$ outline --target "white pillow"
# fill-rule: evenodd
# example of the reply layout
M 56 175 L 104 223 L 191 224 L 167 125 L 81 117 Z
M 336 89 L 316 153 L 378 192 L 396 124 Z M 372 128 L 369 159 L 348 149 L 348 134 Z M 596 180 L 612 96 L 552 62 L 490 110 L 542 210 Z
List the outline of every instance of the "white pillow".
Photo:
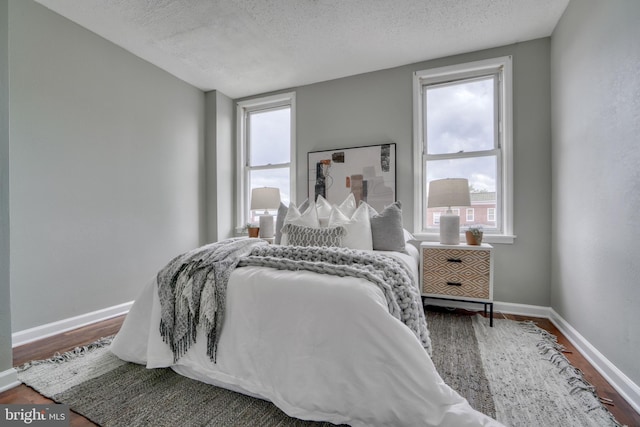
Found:
M 329 217 L 328 227 L 344 226 L 347 232 L 343 239 L 343 246 L 352 249 L 373 250 L 373 244 L 369 214 L 367 205 L 364 204 L 357 208 L 351 217 L 346 216 L 339 207 L 334 206 Z
M 404 238 L 405 242 L 407 242 L 411 240 L 414 240 L 415 238 L 407 229 L 403 229 Z
M 357 206 L 357 205 L 354 194 L 353 193 L 349 193 L 347 197 L 338 207 L 343 214 L 348 217 L 352 217 L 356 210 Z
M 318 219 L 321 227 L 326 227 L 328 223 L 330 212 L 331 214 L 332 206 L 322 195 L 318 195 L 318 196 L 315 202 Z
M 319 223 L 315 204 L 309 200 L 309 205 L 305 211 L 301 214 L 295 204 L 291 203 L 287 212 L 283 225 L 291 224 L 315 228 L 319 228 Z M 280 244 L 287 245 L 287 235 L 283 231 Z

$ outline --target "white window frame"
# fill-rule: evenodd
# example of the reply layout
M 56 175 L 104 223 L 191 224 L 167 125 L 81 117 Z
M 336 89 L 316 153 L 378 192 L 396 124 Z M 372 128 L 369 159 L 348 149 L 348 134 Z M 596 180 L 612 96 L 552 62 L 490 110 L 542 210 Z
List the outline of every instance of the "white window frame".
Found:
M 485 233 L 485 241 L 491 243 L 513 243 L 515 237 L 513 227 L 513 110 L 512 59 L 511 55 L 503 57 L 459 64 L 414 72 L 413 78 L 414 146 L 414 183 L 417 183 L 414 189 L 414 234 L 422 240 L 433 241 L 438 241 L 439 234 L 422 229 L 426 211 L 426 156 L 424 140 L 423 87 L 428 84 L 441 83 L 453 80 L 476 77 L 490 73 L 500 72 L 501 80 L 499 122 L 499 145 L 500 153 L 497 158 L 500 181 L 500 188 L 496 188 L 497 198 L 496 211 L 501 222 L 498 226 L 500 232 L 492 233 Z
M 436 211 L 438 212 L 433 212 L 433 223 L 436 224 L 440 224 L 440 220 L 442 212 Z
M 290 189 L 290 195 L 293 199 L 295 194 L 296 160 L 296 101 L 295 92 L 289 92 L 274 95 L 249 99 L 238 102 L 236 108 L 237 173 L 236 182 L 236 233 L 241 233 L 248 220 L 250 201 L 249 174 L 252 170 L 289 167 Z M 252 168 L 249 164 L 249 150 L 246 127 L 248 114 L 258 111 L 272 109 L 286 106 L 290 107 L 291 117 L 290 162 L 276 165 L 264 165 Z
M 474 208 L 466 208 L 466 217 L 465 222 L 474 222 L 475 214 Z
M 495 222 L 496 220 L 496 215 L 495 213 L 496 209 L 494 208 L 487 208 L 487 221 Z

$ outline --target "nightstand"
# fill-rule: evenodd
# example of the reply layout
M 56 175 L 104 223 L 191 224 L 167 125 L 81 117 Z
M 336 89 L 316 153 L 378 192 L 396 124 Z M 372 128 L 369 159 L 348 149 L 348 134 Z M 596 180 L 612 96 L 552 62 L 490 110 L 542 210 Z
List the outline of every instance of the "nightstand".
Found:
M 456 245 L 446 245 L 434 242 L 424 242 L 420 244 L 421 250 L 420 270 L 422 285 L 422 297 L 427 298 L 462 301 L 484 304 L 485 315 L 489 306 L 490 312 L 490 326 L 493 326 L 493 246 L 486 244 L 473 246 L 464 244 Z

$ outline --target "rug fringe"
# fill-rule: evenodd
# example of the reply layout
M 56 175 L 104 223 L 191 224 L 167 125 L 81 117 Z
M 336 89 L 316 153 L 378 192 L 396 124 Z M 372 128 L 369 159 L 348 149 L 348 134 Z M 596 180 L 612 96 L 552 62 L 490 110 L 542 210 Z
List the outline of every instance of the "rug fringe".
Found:
M 72 350 L 62 353 L 56 352 L 50 359 L 36 360 L 28 362 L 15 368 L 19 372 L 23 372 L 34 366 L 45 364 L 57 364 L 69 361 L 83 356 L 96 349 L 109 346 L 115 336 L 110 336 L 106 337 L 103 337 L 96 341 L 81 347 L 76 347 Z
M 539 327 L 532 321 L 520 321 L 519 324 L 528 332 L 540 335 L 542 339 L 537 345 L 541 355 L 547 360 L 560 369 L 559 372 L 563 375 L 567 377 L 567 382 L 572 387 L 570 394 L 582 393 L 583 392 L 588 393 L 594 397 L 595 401 L 592 407 L 587 408 L 587 413 L 599 409 L 605 411 L 608 416 L 615 425 L 619 427 L 627 427 L 618 422 L 613 415 L 601 402 L 600 398 L 596 392 L 596 388 L 585 379 L 582 371 L 572 365 L 563 353 L 567 349 L 557 341 L 557 337 L 545 330 Z

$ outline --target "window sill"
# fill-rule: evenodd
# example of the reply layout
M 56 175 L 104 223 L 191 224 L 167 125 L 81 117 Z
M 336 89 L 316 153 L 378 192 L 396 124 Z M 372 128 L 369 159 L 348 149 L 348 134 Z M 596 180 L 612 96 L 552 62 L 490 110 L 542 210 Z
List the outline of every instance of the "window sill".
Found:
M 498 244 L 514 244 L 515 240 L 517 236 L 513 235 L 484 234 L 483 239 L 483 243 Z M 414 237 L 418 240 L 423 241 L 428 241 L 439 242 L 439 234 L 435 233 L 414 233 Z M 460 234 L 460 242 L 465 242 L 465 238 L 464 234 Z

